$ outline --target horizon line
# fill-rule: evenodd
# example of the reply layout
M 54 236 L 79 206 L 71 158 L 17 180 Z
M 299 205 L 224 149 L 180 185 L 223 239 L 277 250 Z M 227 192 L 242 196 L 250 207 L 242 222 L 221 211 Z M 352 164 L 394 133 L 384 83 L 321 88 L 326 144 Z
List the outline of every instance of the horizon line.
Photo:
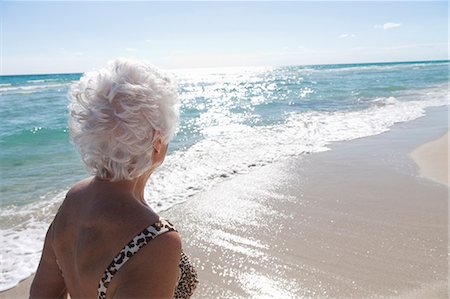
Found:
M 202 67 L 168 68 L 159 68 L 165 71 L 185 70 L 192 69 L 206 69 L 229 68 L 251 68 L 262 67 L 260 68 L 269 67 L 284 67 L 291 66 L 295 67 L 304 66 L 313 66 L 336 65 L 351 65 L 374 64 L 384 64 L 407 63 L 418 63 L 437 62 L 435 63 L 444 62 L 450 62 L 450 59 L 434 59 L 430 60 L 416 60 L 394 61 L 384 61 L 362 62 L 333 63 L 313 64 L 294 64 L 272 65 L 264 65 L 256 66 L 258 65 L 238 66 L 214 66 Z M 0 77 L 14 76 L 53 75 L 61 75 L 78 74 L 82 74 L 89 71 L 95 70 L 95 68 L 86 71 L 74 72 L 48 73 L 35 73 L 13 74 L 0 74 Z

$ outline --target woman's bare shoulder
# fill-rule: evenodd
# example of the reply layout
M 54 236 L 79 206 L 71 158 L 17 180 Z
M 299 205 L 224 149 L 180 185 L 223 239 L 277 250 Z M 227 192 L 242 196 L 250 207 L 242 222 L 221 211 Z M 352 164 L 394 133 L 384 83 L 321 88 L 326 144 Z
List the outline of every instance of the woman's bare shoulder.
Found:
M 87 188 L 91 183 L 93 179 L 93 177 L 89 177 L 75 183 L 68 191 L 66 195 L 66 198 L 69 198 L 80 194 L 81 193 L 85 192 Z
M 67 214 L 72 214 L 73 212 L 78 213 L 79 205 L 79 199 L 86 197 L 87 192 L 86 190 L 90 183 L 92 179 L 92 177 L 81 180 L 74 184 L 67 192 L 64 199 L 61 204 L 55 216 L 54 222 L 60 222 L 61 218 L 64 219 Z M 62 215 L 66 215 L 63 217 L 58 217 Z

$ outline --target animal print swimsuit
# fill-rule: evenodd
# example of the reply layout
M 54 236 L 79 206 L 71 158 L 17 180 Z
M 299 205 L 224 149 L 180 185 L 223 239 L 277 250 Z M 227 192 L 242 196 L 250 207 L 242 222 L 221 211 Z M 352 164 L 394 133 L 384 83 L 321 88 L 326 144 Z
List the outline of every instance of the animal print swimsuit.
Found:
M 108 286 L 116 273 L 126 262 L 146 244 L 161 234 L 171 231 L 177 231 L 169 221 L 161 219 L 157 222 L 149 226 L 136 236 L 126 245 L 122 249 L 107 268 L 99 283 L 98 292 L 98 299 L 105 299 Z M 187 299 L 192 295 L 198 283 L 197 274 L 188 257 L 182 252 L 179 266 L 180 268 L 180 273 L 177 286 L 174 295 L 174 299 Z

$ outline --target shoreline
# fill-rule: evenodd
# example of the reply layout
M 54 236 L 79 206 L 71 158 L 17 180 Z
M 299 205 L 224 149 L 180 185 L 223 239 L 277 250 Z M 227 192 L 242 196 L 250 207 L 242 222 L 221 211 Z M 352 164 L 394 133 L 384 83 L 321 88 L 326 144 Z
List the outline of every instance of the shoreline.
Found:
M 333 144 L 330 151 L 293 158 L 258 169 L 252 173 L 222 183 L 192 199 L 189 203 L 181 204 L 166 212 L 164 216 L 176 222 L 183 237 L 185 250 L 191 257 L 199 270 L 200 284 L 194 298 L 252 298 L 257 297 L 280 298 L 421 298 L 434 299 L 447 298 L 448 270 L 447 256 L 448 188 L 419 176 L 416 165 L 409 157 L 409 152 L 420 145 L 436 139 L 448 131 L 447 118 L 448 106 L 427 109 L 427 115 L 411 122 L 395 124 L 388 133 Z
M 447 204 L 448 188 L 420 176 L 417 167 L 409 157 L 410 152 L 422 145 L 436 145 L 433 141 L 449 130 L 442 117 L 449 107 L 439 107 L 427 110 L 427 115 L 411 122 L 397 124 L 386 133 L 332 145 L 330 151 L 308 155 L 265 166 L 250 173 L 224 182 L 160 214 L 176 223 L 183 239 L 185 251 L 191 256 L 200 276 L 200 285 L 193 298 L 247 298 L 262 295 L 295 298 L 299 296 L 344 298 L 350 296 L 362 298 L 447 298 Z M 27 298 L 31 278 L 27 278 L 11 289 L 0 292 L 0 298 Z

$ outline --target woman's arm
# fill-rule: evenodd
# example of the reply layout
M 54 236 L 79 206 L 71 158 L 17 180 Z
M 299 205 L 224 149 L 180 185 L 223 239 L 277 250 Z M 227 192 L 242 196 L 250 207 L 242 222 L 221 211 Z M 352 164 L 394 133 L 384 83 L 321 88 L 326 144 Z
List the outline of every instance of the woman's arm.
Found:
M 43 249 L 41 259 L 30 289 L 30 299 L 45 298 L 67 298 L 67 292 L 64 280 L 62 274 L 56 261 L 56 257 L 52 247 L 53 223 L 52 223 L 49 228 L 46 235 Z

